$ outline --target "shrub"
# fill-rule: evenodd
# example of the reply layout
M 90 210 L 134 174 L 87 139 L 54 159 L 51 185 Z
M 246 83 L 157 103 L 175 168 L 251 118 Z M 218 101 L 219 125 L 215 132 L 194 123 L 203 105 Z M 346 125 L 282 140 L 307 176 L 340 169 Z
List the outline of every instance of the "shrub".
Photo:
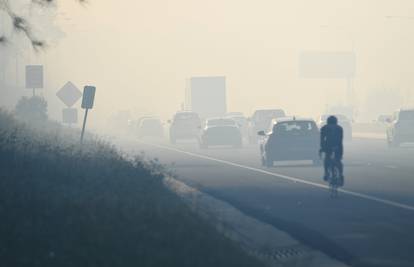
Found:
M 37 96 L 31 97 L 22 97 L 18 102 L 15 108 L 15 113 L 18 118 L 24 121 L 29 122 L 34 124 L 43 123 L 48 120 L 47 111 L 47 103 L 45 99 L 41 97 Z
M 164 187 L 162 181 L 163 175 L 152 170 L 150 164 L 144 162 L 139 158 L 128 160 L 110 144 L 94 139 L 89 139 L 82 150 L 75 142 L 68 141 L 62 142 L 61 134 L 34 131 L 14 120 L 10 115 L 0 111 L 0 266 L 82 267 L 93 266 L 102 267 L 173 266 L 188 267 L 235 266 L 261 266 L 258 262 L 244 254 L 239 247 L 216 232 L 213 227 L 196 216 L 183 204 L 179 198 Z

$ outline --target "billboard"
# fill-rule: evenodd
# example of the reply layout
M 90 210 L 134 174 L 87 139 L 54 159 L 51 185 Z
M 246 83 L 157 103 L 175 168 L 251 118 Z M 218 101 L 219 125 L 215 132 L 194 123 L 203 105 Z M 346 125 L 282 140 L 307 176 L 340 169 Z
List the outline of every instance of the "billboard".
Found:
M 205 118 L 210 117 L 223 116 L 227 112 L 226 101 L 226 78 L 223 76 L 213 76 L 209 77 L 192 77 L 190 80 L 190 88 L 191 110 L 197 112 L 201 117 Z
M 312 51 L 304 51 L 300 54 L 299 61 L 299 73 L 300 77 L 304 78 L 319 79 L 349 79 L 354 77 L 356 69 L 356 56 L 354 52 L 334 52 Z

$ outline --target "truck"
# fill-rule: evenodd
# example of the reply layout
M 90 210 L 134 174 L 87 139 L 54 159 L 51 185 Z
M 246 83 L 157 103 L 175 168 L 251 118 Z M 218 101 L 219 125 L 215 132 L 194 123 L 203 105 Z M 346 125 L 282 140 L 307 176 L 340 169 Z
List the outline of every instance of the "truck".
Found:
M 207 76 L 205 77 L 194 77 L 190 78 L 189 85 L 186 90 L 186 109 L 195 112 L 203 119 L 214 117 L 222 117 L 226 115 L 227 111 L 226 88 L 226 78 L 223 76 Z

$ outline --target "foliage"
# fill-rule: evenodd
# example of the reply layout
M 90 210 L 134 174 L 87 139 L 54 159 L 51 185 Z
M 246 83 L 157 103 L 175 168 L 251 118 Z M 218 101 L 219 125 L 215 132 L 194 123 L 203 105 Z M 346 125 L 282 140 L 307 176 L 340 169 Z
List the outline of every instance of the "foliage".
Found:
M 16 105 L 15 109 L 15 113 L 18 118 L 31 123 L 36 124 L 46 122 L 48 117 L 47 112 L 47 103 L 45 99 L 41 97 L 37 96 L 31 97 L 22 97 Z
M 33 31 L 33 26 L 29 17 L 23 15 L 18 13 L 18 11 L 12 9 L 9 0 L 0 0 L 0 8 L 11 22 L 11 26 L 13 31 L 17 33 L 22 33 L 30 42 L 33 48 L 37 50 L 45 47 L 46 45 L 45 40 L 39 39 Z M 21 0 L 27 8 L 32 9 L 33 5 L 41 8 L 46 8 L 50 7 L 55 4 L 59 0 Z M 4 33 L 0 35 L 0 44 L 8 43 L 9 37 Z M 75 0 L 81 3 L 87 2 L 85 0 Z M 2 15 L 0 11 L 0 17 Z
M 94 139 L 89 139 L 81 149 L 74 138 L 64 137 L 55 128 L 51 130 L 35 131 L 18 122 L 9 114 L 0 111 L 0 266 L 58 266 L 62 267 L 93 266 L 105 267 L 154 266 L 194 266 L 261 266 L 258 262 L 247 256 L 233 243 L 221 236 L 208 224 L 193 214 L 178 197 L 163 187 L 162 174 L 155 172 L 152 165 L 144 162 L 139 158 L 128 160 L 110 144 Z

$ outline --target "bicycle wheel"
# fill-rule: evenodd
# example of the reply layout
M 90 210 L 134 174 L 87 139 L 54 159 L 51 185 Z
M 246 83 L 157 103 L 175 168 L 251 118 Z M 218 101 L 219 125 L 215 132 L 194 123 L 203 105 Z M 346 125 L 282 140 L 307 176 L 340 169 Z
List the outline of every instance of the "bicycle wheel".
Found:
M 331 183 L 332 190 L 331 193 L 331 197 L 333 198 L 337 198 L 338 196 L 339 177 L 339 173 L 336 167 L 333 168 Z

